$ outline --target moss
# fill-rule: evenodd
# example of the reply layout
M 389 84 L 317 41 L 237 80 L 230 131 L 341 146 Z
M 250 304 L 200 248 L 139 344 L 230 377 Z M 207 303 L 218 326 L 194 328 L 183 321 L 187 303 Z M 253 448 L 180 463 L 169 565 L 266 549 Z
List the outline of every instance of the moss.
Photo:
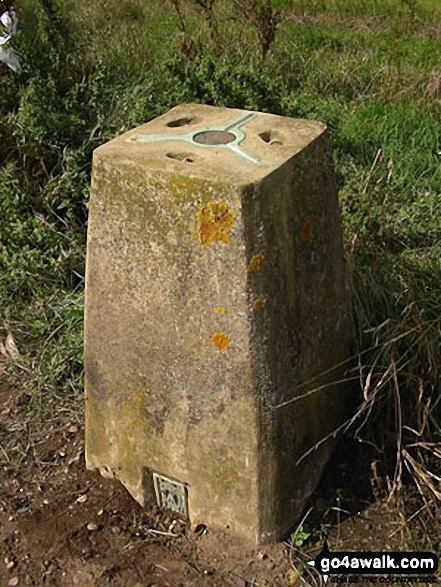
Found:
M 174 199 L 178 199 L 182 201 L 194 201 L 195 195 L 199 192 L 201 187 L 200 182 L 196 182 L 194 178 L 187 176 L 175 175 L 171 175 L 168 181 L 168 187 L 170 192 Z
M 214 481 L 215 481 L 217 490 L 225 494 L 227 492 L 241 484 L 242 480 L 237 469 L 237 464 L 234 459 L 229 459 L 224 462 L 218 462 Z

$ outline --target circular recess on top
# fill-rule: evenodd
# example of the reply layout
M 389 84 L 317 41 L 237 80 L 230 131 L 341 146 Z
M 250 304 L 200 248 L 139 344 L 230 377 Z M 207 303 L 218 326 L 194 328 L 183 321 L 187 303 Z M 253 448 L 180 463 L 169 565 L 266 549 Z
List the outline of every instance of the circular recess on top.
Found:
M 261 133 L 260 132 L 259 136 L 263 141 L 271 146 L 276 145 L 282 145 L 282 141 L 281 138 L 277 132 L 271 131 L 266 131 Z
M 186 117 L 178 119 L 168 122 L 166 126 L 168 127 L 175 128 L 189 125 L 195 122 L 196 122 L 197 119 L 192 117 Z
M 169 158 L 183 162 L 192 163 L 194 162 L 194 158 L 191 154 L 183 153 L 174 153 L 170 152 L 165 155 Z
M 200 132 L 193 136 L 193 141 L 199 144 L 206 145 L 221 145 L 228 144 L 232 142 L 236 139 L 236 135 L 228 131 L 220 130 L 209 130 Z

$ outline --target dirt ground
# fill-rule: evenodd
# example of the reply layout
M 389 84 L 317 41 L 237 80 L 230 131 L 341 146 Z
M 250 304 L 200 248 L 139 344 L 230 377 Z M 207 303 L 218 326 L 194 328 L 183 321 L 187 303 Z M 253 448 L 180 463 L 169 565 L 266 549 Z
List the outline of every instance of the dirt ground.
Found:
M 325 532 L 331 550 L 423 550 L 440 553 L 440 512 L 433 501 L 422 502 L 410 489 L 407 501 L 394 504 L 374 497 L 366 467 L 354 469 L 354 460 L 359 460 L 352 447 L 348 450 L 339 448 L 318 489 L 310 501 L 311 512 L 305 524 L 298 528 L 294 540 L 268 547 L 250 549 L 224 533 L 202 528 L 192 529 L 182 521 L 155 508 L 142 509 L 117 481 L 104 479 L 96 472 L 86 471 L 84 459 L 84 434 L 80 401 L 54 396 L 46 403 L 19 385 L 9 383 L 0 388 L 0 458 L 1 464 L 0 511 L 0 586 L 98 587 L 108 585 L 116 587 L 154 587 L 225 586 L 242 587 L 324 585 L 323 580 L 313 568 L 306 564 L 320 552 Z

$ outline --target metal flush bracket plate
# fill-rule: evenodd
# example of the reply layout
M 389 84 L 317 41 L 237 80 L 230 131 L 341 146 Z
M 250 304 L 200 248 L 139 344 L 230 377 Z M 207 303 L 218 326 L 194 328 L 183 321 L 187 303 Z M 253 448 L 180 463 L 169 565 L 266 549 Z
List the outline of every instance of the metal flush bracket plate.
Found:
M 188 518 L 188 494 L 186 485 L 170 479 L 153 471 L 153 478 L 156 497 L 158 505 L 163 508 L 168 509 Z
M 175 135 L 143 135 L 139 134 L 131 136 L 127 141 L 130 142 L 144 142 L 183 141 L 204 148 L 222 148 L 227 150 L 249 163 L 259 163 L 259 157 L 245 150 L 241 145 L 242 141 L 246 138 L 246 133 L 242 130 L 242 126 L 258 117 L 260 113 L 249 113 L 228 124 L 221 126 L 208 126 L 196 129 L 185 134 Z

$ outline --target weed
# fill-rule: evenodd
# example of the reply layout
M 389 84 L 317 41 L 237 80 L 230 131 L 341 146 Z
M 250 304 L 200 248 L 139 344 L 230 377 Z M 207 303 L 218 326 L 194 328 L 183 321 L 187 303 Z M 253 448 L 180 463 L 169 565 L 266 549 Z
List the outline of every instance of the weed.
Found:
M 256 4 L 255 23 L 258 33 L 258 37 L 260 42 L 262 61 L 264 62 L 271 47 L 275 41 L 277 28 L 282 18 L 282 11 L 275 9 L 272 2 L 268 1 L 266 1 Z

